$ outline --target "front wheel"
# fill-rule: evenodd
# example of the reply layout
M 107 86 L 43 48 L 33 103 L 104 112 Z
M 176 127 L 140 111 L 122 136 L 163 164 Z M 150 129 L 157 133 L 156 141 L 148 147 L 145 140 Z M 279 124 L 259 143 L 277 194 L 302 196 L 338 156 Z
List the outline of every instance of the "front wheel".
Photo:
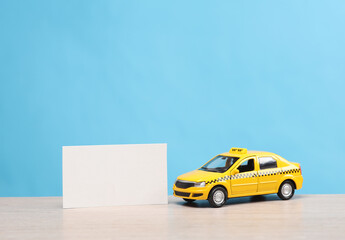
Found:
M 221 187 L 214 187 L 216 188 L 212 189 L 209 195 L 208 200 L 211 206 L 216 208 L 221 207 L 226 203 L 227 197 L 227 193 L 225 189 Z
M 292 182 L 288 180 L 282 183 L 277 194 L 278 194 L 279 198 L 281 198 L 283 200 L 288 200 L 293 197 L 294 193 L 294 186 Z

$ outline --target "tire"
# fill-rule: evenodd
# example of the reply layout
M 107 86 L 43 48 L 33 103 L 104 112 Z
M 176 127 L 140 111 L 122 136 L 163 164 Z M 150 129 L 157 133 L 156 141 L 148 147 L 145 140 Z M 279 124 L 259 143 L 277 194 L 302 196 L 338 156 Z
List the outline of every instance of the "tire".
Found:
M 286 180 L 280 185 L 279 190 L 277 194 L 278 195 L 280 199 L 284 200 L 288 200 L 292 198 L 294 194 L 295 190 L 295 188 L 293 182 L 290 180 Z
M 191 203 L 195 201 L 194 199 L 189 199 L 183 198 L 183 201 L 184 199 L 187 203 Z
M 227 199 L 227 191 L 222 187 L 216 187 L 212 189 L 209 195 L 208 200 L 211 206 L 217 208 L 221 207 L 226 203 Z

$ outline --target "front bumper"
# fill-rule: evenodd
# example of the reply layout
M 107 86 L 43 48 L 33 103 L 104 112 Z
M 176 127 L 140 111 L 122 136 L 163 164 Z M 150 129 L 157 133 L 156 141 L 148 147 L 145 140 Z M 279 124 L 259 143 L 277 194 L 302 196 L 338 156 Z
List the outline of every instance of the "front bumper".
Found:
M 206 200 L 208 197 L 209 187 L 192 187 L 184 189 L 181 188 L 177 188 L 174 183 L 173 189 L 174 191 L 174 196 L 177 197 L 188 199 L 199 200 Z

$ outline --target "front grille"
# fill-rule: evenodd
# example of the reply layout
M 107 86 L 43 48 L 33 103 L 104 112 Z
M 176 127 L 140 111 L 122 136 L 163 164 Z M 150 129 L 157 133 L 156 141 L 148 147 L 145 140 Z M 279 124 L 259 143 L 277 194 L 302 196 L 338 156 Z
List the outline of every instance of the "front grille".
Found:
M 190 193 L 181 192 L 177 191 L 175 191 L 175 195 L 185 197 L 189 197 Z
M 194 187 L 194 183 L 192 182 L 186 182 L 177 180 L 175 184 L 177 188 L 180 188 L 185 189 L 190 187 Z

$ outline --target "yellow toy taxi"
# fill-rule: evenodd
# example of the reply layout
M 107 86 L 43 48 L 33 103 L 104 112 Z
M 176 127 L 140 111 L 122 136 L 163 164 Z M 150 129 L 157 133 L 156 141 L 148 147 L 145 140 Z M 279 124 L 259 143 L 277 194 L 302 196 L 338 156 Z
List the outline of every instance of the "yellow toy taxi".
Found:
M 192 202 L 196 200 L 208 200 L 212 207 L 220 207 L 224 205 L 228 198 L 269 194 L 277 193 L 282 200 L 287 200 L 293 197 L 295 191 L 302 188 L 303 179 L 300 164 L 296 163 L 290 162 L 278 155 L 273 153 L 258 151 L 249 151 L 244 148 L 231 148 L 231 151 L 217 155 L 200 168 L 182 175 L 178 177 L 173 187 L 174 192 L 174 196 L 182 198 L 188 202 Z

